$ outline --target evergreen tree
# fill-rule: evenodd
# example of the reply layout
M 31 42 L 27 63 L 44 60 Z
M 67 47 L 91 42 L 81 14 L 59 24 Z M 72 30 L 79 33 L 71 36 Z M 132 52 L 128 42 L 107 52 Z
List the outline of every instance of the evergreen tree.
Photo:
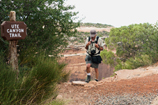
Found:
M 23 21 L 26 23 L 27 27 L 27 37 L 23 40 L 19 40 L 18 43 L 19 46 L 18 49 L 20 56 L 23 55 L 27 56 L 30 52 L 31 53 L 35 54 L 35 52 L 39 53 L 41 52 L 45 52 L 46 54 L 50 54 L 55 56 L 64 49 L 68 43 L 67 42 L 67 38 L 75 34 L 76 33 L 76 29 L 79 25 L 79 23 L 74 23 L 74 20 L 77 13 L 69 11 L 75 7 L 73 6 L 65 6 L 64 1 L 66 0 L 0 0 L 0 20 L 1 24 L 4 21 L 9 21 L 9 16 L 8 16 L 11 10 L 12 10 L 16 12 L 16 21 Z M 8 41 L 4 41 L 0 36 L 0 52 L 5 51 L 8 49 Z M 24 57 L 19 57 L 22 58 Z

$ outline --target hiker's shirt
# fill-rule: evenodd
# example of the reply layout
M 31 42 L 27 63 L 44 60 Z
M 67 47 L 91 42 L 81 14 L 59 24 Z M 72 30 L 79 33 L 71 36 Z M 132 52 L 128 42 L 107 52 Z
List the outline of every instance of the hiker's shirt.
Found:
M 86 55 L 89 55 L 90 56 L 89 54 L 91 54 L 91 50 L 96 50 L 96 54 L 94 56 L 97 56 L 100 55 L 98 48 L 95 47 L 95 45 L 96 43 L 95 43 L 97 39 L 97 36 L 94 41 L 92 41 L 92 39 L 90 38 L 90 41 L 92 41 L 91 44 L 88 46 L 87 53 Z M 99 39 L 98 39 L 98 44 L 101 47 L 105 46 L 103 45 L 103 40 L 99 37 Z M 85 46 L 87 45 L 89 37 L 86 39 Z M 92 43 L 93 42 L 93 43 Z M 99 54 L 98 53 L 99 53 Z

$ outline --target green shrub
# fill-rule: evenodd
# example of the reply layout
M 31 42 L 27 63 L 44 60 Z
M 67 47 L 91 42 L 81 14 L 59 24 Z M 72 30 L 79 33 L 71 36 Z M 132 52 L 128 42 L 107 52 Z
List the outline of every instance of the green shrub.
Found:
M 134 58 L 132 58 L 128 59 L 125 63 L 125 67 L 123 68 L 129 69 L 133 69 L 137 68 L 141 66 L 147 66 L 152 64 L 152 60 L 149 55 L 140 55 L 142 56 L 137 56 Z
M 114 53 L 111 51 L 104 50 L 102 51 L 101 52 L 101 57 L 103 61 L 103 63 L 114 66 L 116 62 Z
M 135 69 L 141 66 L 148 66 L 152 64 L 152 60 L 150 56 L 148 55 L 139 55 L 141 56 L 137 56 L 134 58 L 130 58 L 123 63 L 122 61 L 122 63 L 118 63 L 115 67 L 115 71 L 122 69 Z
M 158 43 L 158 39 L 157 26 L 152 26 L 154 25 L 147 23 L 143 23 L 145 24 L 134 24 L 127 26 L 123 26 L 119 28 L 115 28 L 111 29 L 109 37 L 105 40 L 108 47 L 109 48 L 115 48 L 117 53 L 116 53 L 123 61 L 124 62 L 128 59 L 132 57 L 134 57 L 138 55 L 146 54 L 151 56 L 154 62 L 155 61 L 157 60 Z M 155 58 L 156 55 L 156 60 Z
M 0 74 L 0 81 L 1 79 L 0 86 L 0 104 L 9 105 L 31 104 L 39 104 L 49 98 L 54 98 L 56 97 L 58 92 L 56 86 L 59 82 L 68 80 L 69 74 L 70 73 L 66 73 L 63 69 L 65 66 L 65 64 L 63 63 L 59 64 L 55 59 L 49 58 L 44 55 L 42 55 L 37 58 L 33 58 L 35 65 L 31 68 L 26 66 L 20 67 L 19 68 L 20 70 L 19 79 L 16 79 L 16 73 L 13 72 L 10 68 L 10 67 L 5 64 L 3 59 L 0 59 L 0 69 L 1 67 Z
M 114 59 L 113 56 L 111 60 L 117 60 L 119 58 L 120 61 L 116 63 L 115 68 L 115 72 L 116 70 L 125 69 L 133 69 L 137 68 L 141 66 L 147 66 L 152 64 L 158 61 L 158 32 L 157 34 L 158 25 L 154 25 L 147 23 L 143 23 L 145 24 L 134 24 L 127 26 L 123 26 L 119 28 L 115 28 L 111 29 L 109 37 L 105 39 L 105 41 L 109 49 L 116 49 L 116 55 Z M 108 57 L 111 57 L 111 53 L 106 53 L 105 57 L 103 59 L 107 60 Z M 111 61 L 112 65 L 114 63 Z M 106 63 L 108 62 L 103 62 Z
M 119 70 L 123 69 L 123 65 L 121 64 L 119 64 L 115 66 L 114 72 Z

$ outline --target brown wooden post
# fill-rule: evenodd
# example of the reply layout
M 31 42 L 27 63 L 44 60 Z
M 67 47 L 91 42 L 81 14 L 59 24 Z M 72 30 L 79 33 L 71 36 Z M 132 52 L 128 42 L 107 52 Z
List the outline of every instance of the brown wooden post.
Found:
M 17 50 L 17 46 L 18 40 L 12 40 L 14 41 L 9 41 L 9 51 L 10 63 L 12 68 L 16 73 L 17 71 L 17 78 L 18 76 L 19 71 L 18 68 L 18 63 Z M 16 12 L 14 11 L 10 11 L 10 16 L 9 14 L 10 20 L 11 21 L 16 21 Z

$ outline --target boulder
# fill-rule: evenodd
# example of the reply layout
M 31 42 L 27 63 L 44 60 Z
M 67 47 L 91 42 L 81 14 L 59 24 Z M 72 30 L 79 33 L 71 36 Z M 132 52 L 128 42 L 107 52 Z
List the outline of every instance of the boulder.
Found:
M 137 69 L 133 70 L 121 70 L 114 72 L 117 74 L 115 80 L 117 81 L 123 79 L 131 79 L 139 76 L 139 75 L 144 71 L 140 69 Z
M 139 68 L 132 70 L 128 70 L 128 69 L 116 71 L 115 74 L 116 74 L 114 80 L 117 81 L 124 79 L 129 79 L 143 77 L 155 74 L 158 74 L 158 69 L 156 69 L 153 67 L 149 67 L 145 69 L 143 68 Z

